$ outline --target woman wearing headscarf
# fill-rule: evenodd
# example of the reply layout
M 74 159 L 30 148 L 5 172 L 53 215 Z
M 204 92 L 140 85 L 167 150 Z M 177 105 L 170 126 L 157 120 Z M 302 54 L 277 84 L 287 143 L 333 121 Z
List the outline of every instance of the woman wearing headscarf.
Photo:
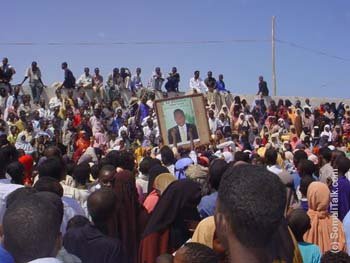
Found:
M 125 170 L 115 174 L 115 180 L 113 188 L 116 195 L 117 207 L 115 217 L 117 228 L 115 231 L 115 235 L 121 240 L 122 245 L 123 263 L 136 263 L 137 261 L 138 246 L 140 241 L 141 234 L 143 231 L 147 221 L 147 213 L 143 206 L 138 202 L 138 194 L 137 192 L 135 178 L 130 171 Z
M 302 113 L 300 109 L 297 109 L 296 112 L 295 121 L 294 119 L 294 124 L 298 138 L 299 136 L 299 139 L 302 132 L 303 125 L 302 120 Z
M 164 173 L 169 173 L 169 170 L 165 167 L 159 164 L 155 164 L 154 166 L 150 168 L 149 172 L 148 187 L 147 193 L 150 194 L 154 189 L 154 182 L 157 176 Z
M 305 242 L 313 243 L 319 246 L 322 253 L 334 249 L 334 244 L 337 244 L 337 249 L 340 251 L 345 251 L 346 245 L 345 236 L 342 223 L 336 217 L 331 215 L 328 211 L 330 202 L 330 191 L 327 185 L 323 183 L 319 182 L 312 182 L 309 186 L 307 192 L 307 197 L 309 208 L 307 213 L 310 218 L 311 222 L 311 228 L 305 233 L 304 238 Z M 333 232 L 335 228 L 336 232 Z
M 149 214 L 152 213 L 160 197 L 166 189 L 172 182 L 176 180 L 176 179 L 172 174 L 168 173 L 162 173 L 156 177 L 153 184 L 153 188 L 154 190 L 148 195 L 143 204 L 145 208 Z
M 201 197 L 200 193 L 201 191 L 199 184 L 189 179 L 184 179 L 171 183 L 161 197 L 152 214 L 145 230 L 140 244 L 139 257 L 139 262 L 146 263 L 154 263 L 159 255 L 166 253 L 172 253 L 184 244 L 191 236 L 189 229 L 187 224 L 192 221 L 199 221 L 199 217 L 197 207 Z
M 78 135 L 78 138 L 76 142 L 75 143 L 75 150 L 73 155 L 73 159 L 74 161 L 78 161 L 81 156 L 84 152 L 90 145 L 90 141 L 88 137 L 88 134 L 84 131 L 80 131 Z
M 332 132 L 330 130 L 330 125 L 326 124 L 324 127 L 324 129 L 320 136 L 321 138 L 325 136 L 329 137 L 328 138 L 328 142 L 332 142 Z

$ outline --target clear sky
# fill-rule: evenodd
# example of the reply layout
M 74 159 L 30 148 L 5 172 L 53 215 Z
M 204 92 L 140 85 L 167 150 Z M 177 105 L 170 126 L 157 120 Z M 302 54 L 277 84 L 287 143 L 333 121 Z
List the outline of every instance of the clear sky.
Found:
M 113 67 L 129 67 L 133 72 L 138 65 L 142 68 L 143 81 L 147 82 L 154 67 L 160 66 L 163 73 L 169 73 L 172 66 L 177 66 L 181 79 L 180 85 L 183 90 L 187 89 L 189 80 L 195 70 L 200 70 L 203 79 L 208 70 L 212 70 L 216 78 L 219 73 L 224 74 L 226 85 L 233 93 L 251 94 L 257 92 L 257 80 L 259 75 L 264 75 L 272 93 L 271 72 L 271 43 L 261 41 L 255 42 L 208 44 L 144 45 L 126 45 L 82 46 L 71 45 L 55 46 L 44 44 L 50 42 L 100 42 L 187 41 L 249 39 L 266 40 L 271 39 L 271 17 L 275 14 L 277 23 L 276 37 L 281 40 L 293 42 L 303 46 L 348 59 L 345 61 L 319 55 L 281 43 L 277 43 L 276 59 L 278 95 L 328 96 L 349 98 L 350 67 L 350 0 L 295 0 L 291 1 L 271 0 L 181 0 L 174 1 L 160 0 L 130 0 L 126 1 L 110 0 L 89 1 L 71 0 L 50 1 L 46 0 L 23 1 L 15 0 L 7 1 L 1 0 L 2 26 L 0 37 L 0 43 L 11 42 L 35 42 L 39 45 L 28 46 L 0 45 L 0 56 L 7 56 L 17 71 L 14 83 L 20 82 L 28 65 L 35 59 L 41 68 L 44 82 L 49 83 L 63 79 L 63 73 L 60 67 L 61 62 L 67 61 L 77 79 L 85 66 L 99 67 L 105 78 Z

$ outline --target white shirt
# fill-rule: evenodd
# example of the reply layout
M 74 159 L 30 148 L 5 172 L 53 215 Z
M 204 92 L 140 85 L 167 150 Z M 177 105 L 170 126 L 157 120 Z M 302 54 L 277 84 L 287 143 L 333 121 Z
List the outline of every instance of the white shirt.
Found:
M 190 79 L 190 81 L 189 85 L 190 89 L 195 90 L 199 93 L 204 93 L 208 91 L 208 89 L 205 84 L 202 80 L 201 78 L 195 79 L 194 77 Z
M 41 258 L 33 260 L 27 263 L 61 263 L 63 262 L 59 260 L 59 259 L 51 257 L 47 257 L 45 258 Z
M 178 124 L 179 133 L 180 133 L 181 142 L 186 142 L 188 141 L 187 136 L 187 127 L 185 123 L 183 126 L 179 126 Z
M 152 130 L 151 128 L 147 126 L 143 128 L 143 131 L 145 138 L 149 139 L 152 134 L 156 135 L 155 136 L 155 137 L 159 137 L 159 130 L 158 128 L 153 126 Z
M 267 170 L 268 170 L 273 173 L 277 175 L 278 175 L 283 171 L 279 166 L 275 165 L 271 166 L 267 166 Z
M 0 183 L 0 224 L 2 224 L 4 213 L 5 215 L 6 207 L 6 202 L 8 195 L 17 189 L 20 188 L 25 187 L 22 185 L 13 184 L 3 183 L 4 182 Z
M 213 118 L 208 118 L 209 126 L 209 128 L 212 134 L 215 134 L 216 130 L 217 131 L 219 124 L 219 123 L 217 118 L 211 119 Z
M 49 106 L 50 110 L 54 110 L 55 107 L 58 107 L 62 105 L 62 103 L 60 99 L 56 97 L 51 98 L 49 102 Z
M 28 77 L 29 78 L 29 82 L 32 82 L 39 81 L 39 80 L 41 77 L 41 72 L 39 68 L 34 72 L 33 73 L 32 67 L 28 67 L 30 68 L 27 68 L 26 72 L 25 77 Z
M 87 77 L 85 73 L 81 75 L 76 83 L 77 85 L 81 85 L 85 86 L 93 84 L 92 83 L 92 76 L 89 74 Z

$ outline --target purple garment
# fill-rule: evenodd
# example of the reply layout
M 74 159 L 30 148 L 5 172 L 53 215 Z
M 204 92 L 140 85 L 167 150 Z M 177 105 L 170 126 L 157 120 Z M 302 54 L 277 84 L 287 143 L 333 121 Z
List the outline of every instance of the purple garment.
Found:
M 143 119 L 149 115 L 149 106 L 147 104 L 141 103 L 140 106 L 140 121 L 144 120 Z
M 338 219 L 342 221 L 350 209 L 350 183 L 348 179 L 344 176 L 340 176 L 338 179 L 338 187 L 332 187 L 331 197 L 331 201 L 333 204 L 335 209 L 338 207 Z M 338 203 L 335 202 L 337 201 L 332 198 L 336 199 L 334 198 L 338 197 Z

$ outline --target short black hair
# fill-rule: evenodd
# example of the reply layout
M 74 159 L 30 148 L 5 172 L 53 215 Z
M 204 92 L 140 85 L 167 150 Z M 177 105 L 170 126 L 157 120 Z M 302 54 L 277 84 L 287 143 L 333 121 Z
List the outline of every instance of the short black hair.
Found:
M 335 166 L 338 170 L 338 174 L 340 175 L 344 175 L 349 171 L 350 167 L 350 159 L 349 159 L 346 157 L 341 156 L 337 158 L 335 162 Z
M 332 252 L 334 251 L 328 251 L 324 253 L 321 259 L 321 263 L 349 263 L 350 259 L 349 255 L 346 252 L 342 251 Z
M 143 158 L 139 165 L 139 170 L 143 175 L 147 175 L 149 171 L 153 158 L 147 156 Z
M 304 159 L 304 160 L 308 159 L 308 157 L 305 151 L 301 150 L 296 150 L 298 151 L 294 152 L 293 161 L 294 165 L 297 167 L 300 161 Z
M 221 159 L 215 159 L 210 163 L 209 170 L 209 183 L 212 188 L 216 190 L 218 190 L 222 176 L 228 167 L 229 166 L 225 160 Z
M 316 168 L 315 164 L 311 161 L 307 159 L 303 159 L 298 163 L 298 167 L 297 167 L 299 174 L 301 177 L 307 175 L 311 176 L 315 173 L 316 169 Z
M 91 173 L 91 169 L 89 163 L 87 162 L 83 162 L 75 166 L 75 167 L 73 171 L 73 177 L 78 184 L 85 185 L 89 181 L 89 177 Z
M 16 262 L 27 262 L 35 259 L 55 256 L 54 254 L 57 241 L 60 234 L 60 227 L 62 219 L 60 216 L 60 212 L 63 214 L 63 205 L 61 211 L 58 211 L 56 205 L 42 195 L 33 194 L 24 199 L 13 204 L 6 210 L 3 221 L 4 247 L 14 258 Z M 55 198 L 54 196 L 60 200 L 58 196 L 51 194 Z
M 39 192 L 49 192 L 57 194 L 60 198 L 61 197 L 63 196 L 63 188 L 59 182 L 59 181 L 54 178 L 45 176 L 47 177 L 42 177 L 38 179 L 38 180 L 34 185 L 34 189 L 35 189 Z
M 103 228 L 106 226 L 106 222 L 114 213 L 116 205 L 116 196 L 112 189 L 107 188 L 103 188 L 94 192 L 88 197 L 87 202 L 87 208 L 92 220 L 98 228 Z
M 287 217 L 288 224 L 295 237 L 298 242 L 303 242 L 303 235 L 311 228 L 310 219 L 306 212 L 301 208 L 292 211 Z
M 241 151 L 239 151 L 235 153 L 234 156 L 234 160 L 235 162 L 242 161 L 248 163 L 250 163 L 250 158 L 249 154 Z
M 40 177 L 38 178 L 48 176 L 54 178 L 59 181 L 62 179 L 64 172 L 65 168 L 63 163 L 59 158 L 55 157 L 51 157 L 42 162 L 38 168 L 39 176 Z
M 320 149 L 319 150 L 319 155 L 323 158 L 328 162 L 330 162 L 332 157 L 332 152 L 328 147 L 324 147 Z
M 35 188 L 29 187 L 22 187 L 15 190 L 8 195 L 6 199 L 6 208 L 10 207 L 13 204 L 18 200 L 22 200 L 27 198 L 27 196 L 28 196 L 38 192 L 37 191 Z
M 172 150 L 169 146 L 165 145 L 160 149 L 161 159 L 164 165 L 168 166 L 169 165 L 174 164 L 175 158 L 174 154 Z
M 219 259 L 214 250 L 205 245 L 201 244 L 202 243 L 188 242 L 190 243 L 185 243 L 183 248 L 181 249 L 184 249 L 184 255 L 186 262 L 197 263 L 215 263 L 219 262 Z
M 183 114 L 181 115 L 185 116 L 185 114 L 183 110 L 179 109 L 175 109 L 173 115 L 174 113 L 174 117 L 176 114 Z
M 69 229 L 82 227 L 88 224 L 89 224 L 89 219 L 87 217 L 80 215 L 76 215 L 70 219 L 67 224 L 66 231 L 70 230 Z
M 21 184 L 23 183 L 24 171 L 24 167 L 20 162 L 16 161 L 11 163 L 7 166 L 7 173 L 11 176 L 12 180 L 12 183 L 17 184 Z
M 265 167 L 247 164 L 242 164 L 227 168 L 221 181 L 218 193 L 218 211 L 223 213 L 233 232 L 242 245 L 251 248 L 260 248 L 264 247 L 278 227 L 284 215 L 284 211 L 286 202 L 286 191 L 285 187 L 279 178 L 274 174 L 268 171 Z
M 265 156 L 265 161 L 266 165 L 274 165 L 276 164 L 278 155 L 276 150 L 274 148 L 270 148 L 266 150 L 265 153 L 264 158 Z
M 300 191 L 303 196 L 307 196 L 307 190 L 310 184 L 316 180 L 310 175 L 306 175 L 306 176 L 301 177 L 300 184 Z
M 134 170 L 135 166 L 135 158 L 133 153 L 129 151 L 123 151 L 120 153 L 119 162 L 120 160 L 119 167 L 125 170 L 131 171 L 132 172 Z

